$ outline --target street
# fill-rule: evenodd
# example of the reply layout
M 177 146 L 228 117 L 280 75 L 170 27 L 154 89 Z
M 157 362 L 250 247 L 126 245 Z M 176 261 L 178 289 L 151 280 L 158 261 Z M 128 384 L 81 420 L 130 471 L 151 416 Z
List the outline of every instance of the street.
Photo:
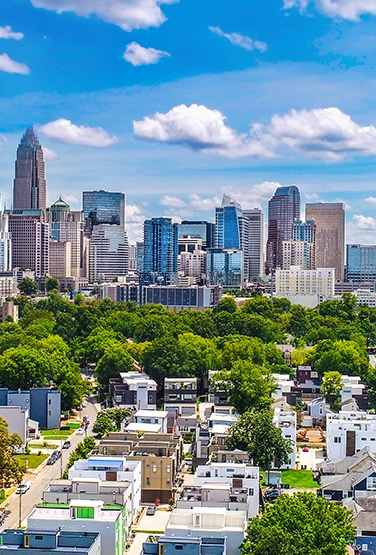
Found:
M 44 466 L 33 479 L 30 489 L 24 494 L 20 495 L 14 493 L 0 506 L 6 510 L 6 517 L 4 522 L 3 529 L 13 529 L 18 527 L 19 521 L 19 505 L 21 496 L 21 523 L 29 515 L 35 505 L 41 501 L 43 492 L 53 480 L 58 480 L 61 476 L 61 467 L 64 471 L 70 455 L 76 447 L 85 437 L 85 435 L 77 435 L 75 432 L 70 438 L 71 444 L 71 448 L 66 450 L 62 450 L 62 457 L 54 464 L 50 466 Z M 95 397 L 86 399 L 84 408 L 81 415 L 90 417 L 90 425 L 88 429 L 88 435 L 90 435 L 100 406 L 95 403 Z

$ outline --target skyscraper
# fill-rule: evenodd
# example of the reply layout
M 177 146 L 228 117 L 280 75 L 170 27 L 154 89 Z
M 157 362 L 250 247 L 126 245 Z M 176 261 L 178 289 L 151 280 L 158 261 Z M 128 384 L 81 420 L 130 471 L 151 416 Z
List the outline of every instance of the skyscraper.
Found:
M 189 236 L 193 238 L 201 238 L 203 248 L 213 248 L 215 245 L 215 224 L 207 221 L 195 221 L 183 220 L 178 226 L 179 237 Z
M 248 220 L 248 263 L 247 274 L 245 277 L 249 281 L 253 281 L 264 274 L 264 253 L 263 249 L 264 235 L 264 219 L 262 210 L 258 208 L 248 209 L 243 210 L 243 217 Z
M 266 274 L 278 267 L 282 267 L 282 260 L 283 256 L 282 249 L 282 241 L 291 240 L 293 236 L 293 224 L 294 220 L 300 220 L 300 194 L 299 189 L 295 186 L 290 186 L 286 187 L 279 187 L 268 203 L 268 234 L 266 264 Z
M 306 203 L 306 221 L 310 220 L 314 220 L 316 228 L 315 241 L 315 259 L 316 267 L 323 268 L 335 268 L 335 280 L 343 281 L 344 275 L 345 222 L 345 209 L 343 203 L 322 203 Z
M 94 226 L 90 240 L 89 273 L 89 281 L 93 282 L 98 280 L 111 281 L 117 277 L 126 275 L 129 267 L 129 245 L 124 226 L 120 225 L 102 224 Z
M 40 210 L 13 210 L 4 212 L 9 215 L 9 227 L 12 237 L 12 254 L 13 268 L 17 268 L 30 269 L 34 271 L 36 277 L 48 276 L 49 267 L 49 225 L 45 220 L 44 213 Z
M 15 175 L 13 193 L 13 210 L 41 210 L 45 215 L 46 205 L 46 186 L 44 156 L 42 147 L 32 127 L 28 128 L 22 138 L 17 150 L 17 156 L 15 164 Z
M 173 224 L 171 218 L 153 218 L 144 222 L 144 256 L 142 273 L 140 271 L 140 281 L 144 284 L 158 283 L 162 285 L 177 284 L 178 258 L 178 228 L 177 224 Z
M 118 192 L 110 192 L 102 190 L 97 191 L 83 191 L 83 210 L 85 222 L 85 234 L 90 236 L 93 225 L 108 224 L 125 226 L 125 197 L 124 193 Z
M 8 272 L 12 270 L 12 249 L 11 234 L 9 231 L 9 215 L 6 213 L 0 213 L 0 272 Z
M 376 245 L 347 244 L 347 281 L 352 282 L 352 281 L 361 282 L 376 281 Z

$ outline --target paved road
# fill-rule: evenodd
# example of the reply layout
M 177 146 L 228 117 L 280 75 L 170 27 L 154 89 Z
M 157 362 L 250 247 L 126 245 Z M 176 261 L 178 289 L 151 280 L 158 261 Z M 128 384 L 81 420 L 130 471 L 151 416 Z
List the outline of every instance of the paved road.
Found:
M 21 521 L 23 521 L 30 513 L 35 505 L 41 501 L 43 491 L 47 488 L 50 482 L 61 477 L 61 464 L 59 459 L 54 465 L 48 466 L 44 466 L 33 479 L 30 489 L 26 493 L 21 496 Z M 17 528 L 19 521 L 19 506 L 20 496 L 16 494 L 12 494 L 5 502 L 2 506 L 6 511 L 6 516 L 3 528 Z M 99 406 L 95 402 L 95 398 L 88 398 L 85 403 L 85 407 L 82 412 L 82 416 L 86 415 L 89 416 L 91 422 L 87 434 L 91 433 L 93 424 L 95 421 Z M 72 446 L 69 450 L 62 450 L 62 468 L 65 469 L 70 454 L 77 445 L 85 436 L 74 433 L 70 438 Z

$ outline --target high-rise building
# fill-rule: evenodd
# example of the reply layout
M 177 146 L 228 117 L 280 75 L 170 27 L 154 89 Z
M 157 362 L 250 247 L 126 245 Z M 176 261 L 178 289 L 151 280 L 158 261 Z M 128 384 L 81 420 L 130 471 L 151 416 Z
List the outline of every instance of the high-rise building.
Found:
M 49 275 L 58 279 L 73 277 L 71 274 L 72 273 L 71 252 L 72 252 L 71 245 L 69 242 L 50 241 L 49 246 Z
M 335 275 L 337 280 L 343 280 L 344 274 L 344 259 L 345 237 L 345 209 L 343 203 L 317 203 L 306 203 L 306 221 L 310 220 L 314 220 L 316 229 L 315 234 L 315 259 L 316 267 L 325 268 L 330 268 L 335 267 Z
M 49 225 L 45 220 L 45 216 L 43 210 L 13 210 L 4 212 L 9 215 L 9 228 L 12 238 L 12 262 L 14 268 L 21 268 L 34 270 L 36 278 L 48 275 L 49 265 Z
M 300 194 L 299 189 L 295 186 L 290 186 L 286 187 L 278 187 L 274 195 L 270 200 L 268 204 L 268 233 L 266 263 L 266 272 L 267 274 L 277 267 L 282 267 L 282 242 L 293 238 L 293 226 L 294 220 L 300 220 Z
M 46 208 L 46 187 L 45 169 L 43 149 L 32 127 L 28 128 L 22 138 L 17 150 L 17 156 L 15 164 L 15 175 L 13 193 L 13 210 L 41 210 L 44 215 Z
M 134 244 L 129 244 L 129 271 L 134 272 L 138 271 L 137 270 L 137 262 L 136 245 Z
M 209 249 L 207 253 L 207 269 L 208 283 L 211 285 L 219 285 L 225 290 L 232 290 L 241 289 L 244 284 L 244 254 L 242 250 L 230 249 L 216 249 Z
M 97 191 L 83 191 L 83 210 L 85 222 L 85 234 L 90 237 L 93 226 L 101 224 L 107 224 L 125 226 L 125 197 L 124 193 L 118 192 L 110 192 L 102 190 Z
M 264 219 L 262 210 L 258 208 L 248 209 L 243 210 L 243 217 L 248 220 L 248 264 L 246 279 L 251 282 L 256 280 L 264 274 L 264 248 L 263 244 L 264 240 Z
M 307 307 L 315 307 L 323 300 L 330 299 L 334 297 L 335 270 L 333 267 L 323 268 L 318 268 L 314 270 L 305 270 L 298 266 L 292 266 L 287 270 L 277 269 L 275 273 L 275 293 L 276 297 L 287 298 L 294 304 L 300 304 Z
M 146 284 L 157 283 L 163 285 L 176 284 L 178 275 L 177 273 L 178 253 L 178 228 L 177 224 L 173 224 L 171 218 L 165 218 L 153 218 L 144 222 L 144 250 L 143 271 L 139 272 L 140 276 L 140 282 Z
M 129 266 L 129 245 L 124 226 L 122 225 L 100 224 L 94 226 L 92 232 L 90 239 L 89 274 L 89 282 L 99 281 L 111 281 L 116 278 L 127 274 Z
M 376 281 L 376 245 L 347 244 L 347 281 L 352 282 L 361 282 Z
M 295 241 L 304 241 L 308 243 L 315 243 L 315 223 L 312 219 L 305 222 L 296 219 L 293 223 L 293 228 L 292 239 Z
M 69 243 L 70 253 L 68 257 L 70 264 L 69 277 L 79 278 L 84 276 L 83 267 L 83 215 L 81 211 L 72 211 L 69 205 L 60 197 L 47 211 L 47 216 L 50 226 L 50 237 L 52 241 L 63 243 Z M 58 247 L 53 247 L 53 252 L 57 252 Z M 50 267 L 50 274 L 52 275 L 52 270 Z M 62 276 L 54 276 L 57 277 L 64 277 Z
M 310 243 L 306 241 L 298 240 L 282 241 L 282 270 L 289 270 L 291 266 L 300 266 L 302 269 L 307 270 L 315 269 L 315 258 L 314 243 Z
M 240 204 L 226 195 L 223 195 L 222 206 L 215 209 L 216 225 L 215 247 L 218 249 L 242 249 L 242 230 L 241 222 L 243 214 L 242 213 L 242 209 Z
M 187 237 L 198 238 L 202 239 L 203 248 L 211 248 L 215 247 L 215 224 L 210 222 L 204 221 L 195 221 L 183 220 L 178 226 L 178 233 L 179 237 Z
M 9 213 L 0 213 L 0 272 L 10 272 L 12 269 L 12 251 L 11 234 L 9 231 Z
M 137 271 L 139 274 L 143 272 L 144 264 L 144 243 L 142 242 L 136 242 L 136 257 Z

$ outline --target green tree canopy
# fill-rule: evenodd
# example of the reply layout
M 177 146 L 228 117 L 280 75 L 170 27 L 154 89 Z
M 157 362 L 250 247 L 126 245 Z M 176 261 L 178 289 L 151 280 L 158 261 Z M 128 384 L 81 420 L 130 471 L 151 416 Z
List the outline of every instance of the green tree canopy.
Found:
M 47 292 L 54 290 L 60 291 L 60 283 L 58 279 L 54 277 L 48 277 L 45 281 L 45 288 Z
M 134 362 L 126 346 L 120 344 L 118 345 L 113 345 L 106 349 L 103 355 L 99 361 L 96 368 L 96 374 L 98 382 L 103 388 L 107 390 L 109 385 L 109 379 L 114 378 L 119 376 L 120 372 L 128 372 L 134 370 Z
M 335 371 L 324 372 L 321 388 L 323 394 L 327 402 L 330 406 L 331 410 L 338 412 L 341 407 L 341 399 L 340 394 L 343 386 L 342 381 L 342 376 L 339 372 Z
M 23 475 L 23 471 L 17 458 L 14 456 L 17 451 L 22 445 L 22 440 L 18 433 L 9 434 L 8 427 L 8 422 L 4 419 L 0 417 L 0 482 L 3 487 L 9 487 L 15 484 L 21 483 Z
M 36 282 L 32 279 L 28 277 L 23 277 L 18 283 L 18 289 L 21 294 L 26 296 L 30 296 L 36 294 L 38 290 L 38 288 Z
M 273 505 L 269 505 L 261 516 L 257 516 L 251 520 L 242 549 L 243 555 L 346 555 L 346 546 L 352 542 L 355 536 L 355 529 L 352 524 L 353 516 L 352 512 L 341 506 L 321 498 L 317 498 L 313 493 L 297 493 L 292 496 L 282 495 Z

